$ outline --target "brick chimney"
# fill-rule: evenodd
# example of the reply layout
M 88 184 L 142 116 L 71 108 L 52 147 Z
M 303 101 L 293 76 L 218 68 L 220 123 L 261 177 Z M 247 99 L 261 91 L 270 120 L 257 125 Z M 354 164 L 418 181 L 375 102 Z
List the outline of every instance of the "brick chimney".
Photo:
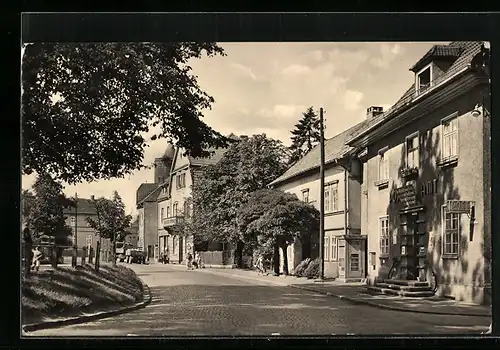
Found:
M 367 119 L 369 119 L 381 114 L 383 114 L 383 108 L 378 106 L 372 106 L 367 109 Z

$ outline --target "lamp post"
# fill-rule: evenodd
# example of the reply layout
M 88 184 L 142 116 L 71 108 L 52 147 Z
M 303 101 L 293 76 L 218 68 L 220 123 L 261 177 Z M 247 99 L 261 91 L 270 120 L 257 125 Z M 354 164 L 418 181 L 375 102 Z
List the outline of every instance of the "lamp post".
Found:
M 100 213 L 100 209 L 95 199 L 94 195 L 91 195 L 91 199 L 93 203 L 96 210 L 97 217 L 98 221 L 98 239 L 96 243 L 95 265 L 95 269 L 98 273 L 99 270 L 100 260 L 100 256 L 101 236 L 101 232 Z
M 319 280 L 324 280 L 324 203 L 325 199 L 324 197 L 325 191 L 324 193 L 325 176 L 324 172 L 325 160 L 324 137 L 324 129 L 323 108 L 320 108 L 319 122 L 320 124 L 320 208 L 319 243 L 319 257 L 320 261 L 319 272 Z
M 74 199 L 75 207 L 75 214 L 74 235 L 72 263 L 72 266 L 75 267 L 77 266 L 78 248 L 77 232 L 78 212 L 78 196 L 76 192 L 75 193 Z

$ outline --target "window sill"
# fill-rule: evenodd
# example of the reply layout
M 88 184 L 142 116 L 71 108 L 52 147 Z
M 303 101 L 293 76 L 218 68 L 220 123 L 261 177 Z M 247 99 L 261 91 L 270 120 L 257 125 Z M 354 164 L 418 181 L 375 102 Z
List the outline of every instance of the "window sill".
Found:
M 380 189 L 387 188 L 389 183 L 389 180 L 387 179 L 383 180 L 380 180 L 375 182 L 374 185 Z
M 342 214 L 344 213 L 344 210 L 336 210 L 338 211 L 326 212 L 325 211 L 325 216 L 332 216 Z
M 443 254 L 442 257 L 442 259 L 451 260 L 457 260 L 458 258 L 458 254 Z
M 458 156 L 452 156 L 454 157 L 450 157 L 438 160 L 437 165 L 442 168 L 452 167 L 457 165 L 458 163 Z

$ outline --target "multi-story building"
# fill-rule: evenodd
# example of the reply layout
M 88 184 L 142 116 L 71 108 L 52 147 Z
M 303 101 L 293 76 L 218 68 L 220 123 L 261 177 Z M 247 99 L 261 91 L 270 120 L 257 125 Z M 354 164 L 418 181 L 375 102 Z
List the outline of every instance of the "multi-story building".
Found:
M 209 165 L 216 164 L 223 156 L 225 149 L 216 149 L 211 157 L 207 158 L 196 158 L 183 155 L 183 151 L 179 149 L 175 149 L 168 180 L 161 188 L 157 201 L 157 216 L 158 214 L 157 226 L 159 250 L 167 253 L 171 263 L 182 263 L 186 257 L 188 252 L 194 253 L 193 236 L 184 236 L 181 231 L 183 220 L 188 220 L 193 208 L 188 199 L 191 197 L 192 185 L 204 167 Z
M 363 122 L 325 141 L 325 180 L 324 189 L 320 188 L 320 147 L 316 146 L 282 175 L 272 182 L 270 186 L 296 195 L 300 199 L 313 205 L 319 210 L 320 193 L 324 190 L 324 209 L 325 215 L 324 224 L 324 277 L 335 278 L 345 281 L 359 280 L 365 277 L 366 271 L 365 265 L 366 259 L 365 254 L 366 237 L 361 234 L 360 209 L 360 194 L 361 180 L 360 163 L 352 155 L 353 148 L 346 146 L 345 141 L 351 134 L 359 129 L 365 123 Z M 295 267 L 307 256 L 314 258 L 318 256 L 317 245 L 297 240 L 287 248 L 288 264 L 290 271 Z M 317 242 L 318 232 L 311 232 L 313 242 Z
M 368 274 L 370 283 L 377 284 L 382 279 L 394 279 L 428 281 L 436 279 L 439 295 L 476 303 L 490 303 L 491 284 L 491 177 L 489 93 L 488 50 L 484 42 L 454 42 L 448 45 L 434 45 L 411 69 L 415 75 L 415 82 L 395 105 L 384 113 L 375 114 L 365 126 L 347 140 L 347 144 L 357 148 L 363 165 L 362 204 L 361 230 L 368 236 L 369 261 Z
M 95 251 L 99 236 L 94 229 L 90 227 L 87 221 L 87 217 L 97 221 L 98 219 L 97 211 L 92 199 L 77 198 L 76 207 L 72 206 L 64 208 L 63 213 L 66 218 L 66 224 L 72 229 L 72 242 L 78 246 L 79 254 L 81 254 L 82 249 L 85 247 L 91 247 Z M 104 255 L 107 255 L 108 248 L 111 246 L 109 239 L 101 239 L 102 254 L 101 258 L 104 259 Z M 76 237 L 76 243 L 75 240 L 75 235 Z
M 146 253 L 148 260 L 159 258 L 157 234 L 157 223 L 158 219 L 157 200 L 162 191 L 168 184 L 169 180 L 169 174 L 174 152 L 172 145 L 168 144 L 164 154 L 161 158 L 156 158 L 154 165 L 154 183 L 144 183 L 139 186 L 136 195 L 136 207 L 138 211 L 138 247 L 142 247 Z

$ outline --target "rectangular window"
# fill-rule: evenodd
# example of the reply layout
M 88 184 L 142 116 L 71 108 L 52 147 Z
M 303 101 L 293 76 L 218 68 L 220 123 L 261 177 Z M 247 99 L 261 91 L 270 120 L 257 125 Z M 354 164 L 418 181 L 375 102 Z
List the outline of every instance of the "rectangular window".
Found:
M 455 117 L 446 119 L 442 123 L 442 158 L 445 160 L 456 157 L 458 157 L 458 119 Z
M 178 214 L 178 203 L 174 203 L 173 206 L 172 213 L 175 218 Z
M 450 255 L 454 256 L 458 255 L 459 244 L 460 228 L 460 215 L 457 213 L 448 213 L 445 205 L 443 208 L 443 216 L 444 220 L 443 225 L 443 249 L 444 255 Z
M 407 167 L 412 168 L 418 168 L 419 166 L 419 139 L 418 134 L 416 135 L 407 137 L 406 140 L 406 151 Z
M 432 79 L 432 70 L 431 66 L 429 66 L 417 74 L 417 85 L 416 83 L 417 90 L 417 94 L 425 92 L 431 85 Z
M 325 237 L 324 240 L 324 253 L 325 261 L 329 261 L 330 255 L 330 237 Z
M 185 179 L 187 174 L 183 173 L 181 174 L 176 175 L 176 189 L 181 189 L 186 187 Z
M 380 225 L 380 251 L 381 255 L 389 255 L 389 240 L 390 242 L 389 233 L 389 221 L 388 216 L 385 216 L 380 218 L 379 227 Z
M 164 216 L 164 208 L 161 208 L 161 216 L 160 214 L 161 220 L 163 220 Z
M 324 204 L 324 208 L 325 212 L 332 212 L 337 211 L 339 210 L 338 195 L 338 182 L 327 184 L 325 186 L 324 193 L 324 197 L 325 199 Z
M 359 259 L 359 254 L 351 254 L 350 257 L 350 270 L 354 272 L 359 271 L 359 263 L 360 257 Z
M 379 155 L 379 170 L 378 175 L 379 181 L 382 181 L 389 180 L 389 172 L 388 155 L 384 152 L 380 152 Z
M 178 237 L 174 237 L 172 241 L 173 246 L 172 249 L 172 253 L 175 254 L 176 254 L 177 238 Z
M 333 261 L 337 261 L 337 237 L 331 237 L 331 260 Z
M 302 190 L 302 201 L 306 203 L 309 203 L 309 189 L 306 189 Z
M 171 213 L 170 206 L 167 206 L 167 217 L 170 217 L 171 215 Z

